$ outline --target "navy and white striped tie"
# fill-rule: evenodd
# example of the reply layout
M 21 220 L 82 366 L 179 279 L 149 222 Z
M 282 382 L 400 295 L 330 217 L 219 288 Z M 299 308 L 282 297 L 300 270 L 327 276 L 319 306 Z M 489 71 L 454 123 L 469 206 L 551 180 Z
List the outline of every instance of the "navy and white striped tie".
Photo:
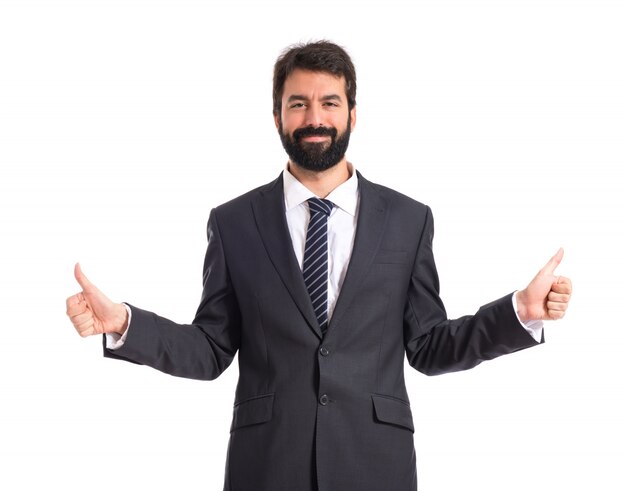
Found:
M 307 232 L 303 262 L 303 272 L 305 284 L 309 293 L 320 328 L 324 334 L 328 324 L 328 250 L 327 221 L 334 204 L 328 200 L 313 198 L 308 200 L 310 212 L 310 219 Z

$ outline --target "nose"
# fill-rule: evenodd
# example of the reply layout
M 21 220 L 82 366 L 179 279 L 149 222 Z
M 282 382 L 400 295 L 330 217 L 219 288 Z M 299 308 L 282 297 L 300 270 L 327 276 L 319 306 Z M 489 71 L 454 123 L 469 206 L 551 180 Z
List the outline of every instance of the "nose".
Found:
M 312 104 L 307 108 L 304 122 L 306 126 L 311 126 L 315 127 L 322 126 L 322 116 L 321 111 L 319 107 L 313 104 Z

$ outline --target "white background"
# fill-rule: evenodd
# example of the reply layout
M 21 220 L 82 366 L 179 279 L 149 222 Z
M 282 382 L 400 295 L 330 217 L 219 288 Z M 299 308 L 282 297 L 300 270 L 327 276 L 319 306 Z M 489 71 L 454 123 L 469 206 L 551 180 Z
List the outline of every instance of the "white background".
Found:
M 191 322 L 199 299 L 206 224 L 210 208 L 277 177 L 286 160 L 271 118 L 271 68 L 281 50 L 291 43 L 327 37 L 349 49 L 358 71 L 358 121 L 347 156 L 366 177 L 405 193 L 433 207 L 436 226 L 435 249 L 448 316 L 458 317 L 525 284 L 561 245 L 566 253 L 559 272 L 574 279 L 575 292 L 566 320 L 546 325 L 547 344 L 484 364 L 468 372 L 428 378 L 407 367 L 407 382 L 412 402 L 420 491 L 465 490 L 624 490 L 626 337 L 623 316 L 626 132 L 625 7 L 620 1 L 339 1 L 4 1 L 0 2 L 0 270 L 2 333 L 0 340 L 0 490 L 220 490 L 237 372 L 236 363 L 214 383 L 178 379 L 147 368 L 102 358 L 99 338 L 80 339 L 65 316 L 65 299 L 79 290 L 71 271 L 78 260 L 88 276 L 114 300 L 130 302 L 181 322 Z

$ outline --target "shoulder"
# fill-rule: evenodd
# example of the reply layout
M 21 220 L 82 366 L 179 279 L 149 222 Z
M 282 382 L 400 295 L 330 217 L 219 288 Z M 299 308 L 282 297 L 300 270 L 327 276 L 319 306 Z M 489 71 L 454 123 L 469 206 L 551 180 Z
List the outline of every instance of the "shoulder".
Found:
M 431 209 L 425 204 L 411 197 L 397 191 L 393 189 L 380 184 L 374 183 L 366 179 L 357 171 L 361 192 L 367 194 L 371 193 L 378 196 L 389 206 L 391 210 L 398 211 L 406 211 L 412 213 L 427 214 Z
M 213 211 L 221 216 L 230 217 L 243 217 L 246 213 L 250 213 L 252 208 L 252 204 L 257 200 L 263 197 L 270 196 L 282 196 L 282 172 L 278 178 L 268 183 L 253 189 L 216 207 Z

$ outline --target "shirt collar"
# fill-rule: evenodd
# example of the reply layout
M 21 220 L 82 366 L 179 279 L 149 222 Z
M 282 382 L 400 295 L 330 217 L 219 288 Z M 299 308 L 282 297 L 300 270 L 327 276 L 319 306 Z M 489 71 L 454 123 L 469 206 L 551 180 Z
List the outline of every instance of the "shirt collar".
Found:
M 337 207 L 354 216 L 356 215 L 358 200 L 358 181 L 356 172 L 350 163 L 348 164 L 351 177 L 337 187 L 325 198 L 331 201 Z M 285 205 L 287 211 L 298 206 L 309 199 L 317 196 L 307 188 L 291 174 L 286 167 L 283 174 L 283 181 Z

